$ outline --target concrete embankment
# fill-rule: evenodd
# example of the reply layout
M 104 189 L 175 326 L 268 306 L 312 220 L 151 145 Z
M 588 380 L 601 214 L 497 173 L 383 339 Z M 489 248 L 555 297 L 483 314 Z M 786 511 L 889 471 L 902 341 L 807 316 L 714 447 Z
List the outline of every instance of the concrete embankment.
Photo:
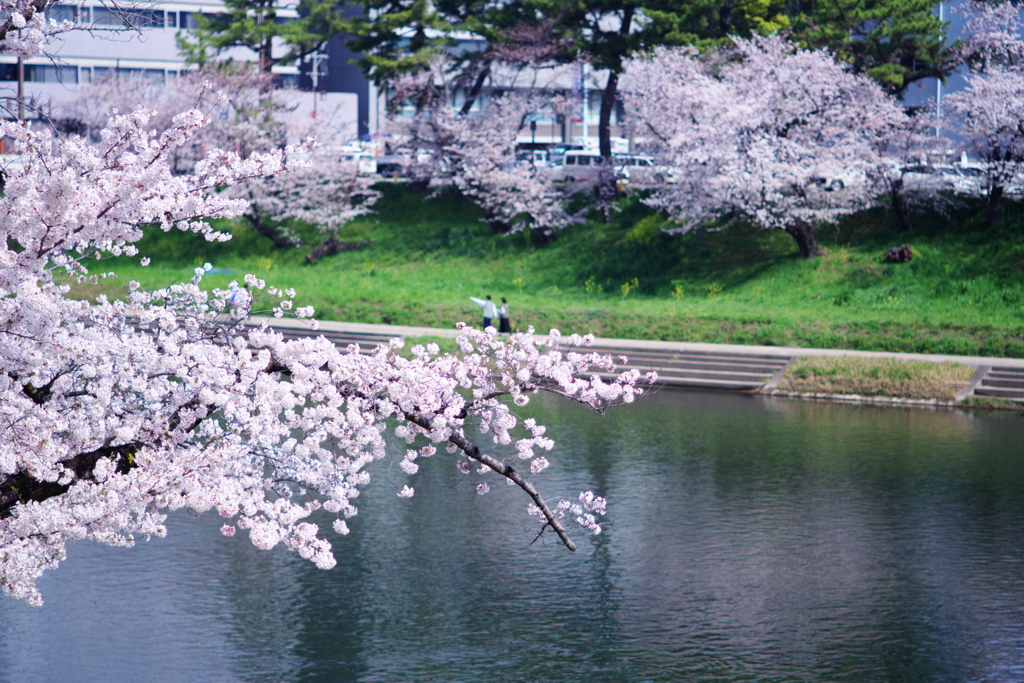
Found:
M 1024 359 L 800 348 L 596 338 L 591 350 L 628 358 L 620 368 L 657 372 L 659 386 L 682 388 L 737 391 L 804 398 L 918 405 L 954 405 L 968 397 L 989 397 L 1024 403 Z M 965 365 L 975 369 L 969 385 L 959 392 L 954 402 L 873 397 L 800 394 L 778 390 L 777 386 L 786 368 L 796 359 L 805 356 L 854 356 L 940 363 L 949 362 Z M 368 351 L 392 338 L 457 337 L 458 330 L 420 327 L 322 321 L 314 333 L 305 322 L 288 319 L 269 319 L 271 325 L 288 336 L 323 335 L 341 347 L 359 343 L 361 350 Z

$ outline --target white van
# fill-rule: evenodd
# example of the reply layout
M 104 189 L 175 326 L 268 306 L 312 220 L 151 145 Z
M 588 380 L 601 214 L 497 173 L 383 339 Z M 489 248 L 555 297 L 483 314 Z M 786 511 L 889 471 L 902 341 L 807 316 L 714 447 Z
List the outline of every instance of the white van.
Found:
M 638 154 L 613 154 L 612 161 L 613 169 L 616 179 L 638 186 L 659 185 L 672 181 L 673 174 L 665 169 L 654 165 L 654 159 L 648 155 Z M 550 171 L 552 180 L 567 182 L 595 182 L 599 179 L 601 155 L 596 150 L 571 150 L 566 152 L 561 163 L 552 167 Z
M 377 173 L 377 162 L 376 158 L 367 152 L 361 150 L 357 151 L 342 151 L 337 158 L 338 163 L 345 171 L 359 175 L 373 175 Z
M 560 163 L 550 167 L 550 176 L 554 181 L 573 182 L 591 182 L 599 180 L 601 155 L 598 151 L 590 150 L 570 150 L 565 152 Z

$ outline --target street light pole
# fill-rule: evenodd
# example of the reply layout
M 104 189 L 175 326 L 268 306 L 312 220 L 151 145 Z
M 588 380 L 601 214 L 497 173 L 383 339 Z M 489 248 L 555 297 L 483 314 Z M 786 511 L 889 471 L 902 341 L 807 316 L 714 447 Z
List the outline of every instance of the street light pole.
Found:
M 18 81 L 17 90 L 18 112 L 18 119 L 19 123 L 24 123 L 24 60 L 23 56 L 19 55 L 17 61 L 17 77 Z M 20 28 L 17 32 L 20 38 L 21 32 Z
M 941 77 L 936 76 L 936 120 L 935 137 L 941 137 L 941 110 L 942 88 L 942 82 Z M 940 22 L 944 21 L 944 2 L 940 1 L 938 9 Z
M 316 118 L 317 112 L 317 105 L 319 74 L 321 63 L 328 56 L 318 51 L 310 55 L 312 67 L 311 73 L 313 88 L 313 118 Z
M 18 80 L 17 89 L 18 115 L 18 120 L 20 123 L 24 123 L 24 58 L 19 55 L 17 62 L 17 76 Z

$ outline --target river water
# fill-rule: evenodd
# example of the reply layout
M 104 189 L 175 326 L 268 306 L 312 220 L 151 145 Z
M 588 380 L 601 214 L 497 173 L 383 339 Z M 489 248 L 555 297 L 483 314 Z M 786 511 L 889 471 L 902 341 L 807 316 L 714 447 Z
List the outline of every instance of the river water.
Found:
M 540 487 L 550 494 L 591 489 L 608 497 L 610 522 L 601 536 L 579 537 L 579 553 L 530 545 L 531 535 L 517 526 L 526 503 L 520 491 L 491 479 L 492 492 L 482 497 L 440 456 L 423 463 L 411 501 L 394 497 L 406 478 L 396 467 L 381 467 L 348 536 L 335 542 L 339 566 L 324 572 L 284 551 L 258 552 L 244 537 L 222 538 L 217 517 L 173 516 L 168 537 L 123 550 L 81 543 L 71 549 L 67 563 L 40 582 L 46 604 L 41 609 L 0 598 L 0 681 L 55 681 L 652 682 L 685 681 L 1024 681 L 1024 420 L 1018 416 L 813 403 L 724 394 L 664 391 L 602 417 L 564 402 L 541 398 L 527 408 L 547 423 L 557 444 Z

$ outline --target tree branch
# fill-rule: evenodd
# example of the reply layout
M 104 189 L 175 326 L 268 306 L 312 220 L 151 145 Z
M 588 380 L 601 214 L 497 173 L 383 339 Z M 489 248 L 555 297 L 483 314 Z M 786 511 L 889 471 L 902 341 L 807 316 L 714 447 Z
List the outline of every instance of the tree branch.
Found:
M 468 457 L 481 463 L 510 480 L 528 494 L 544 515 L 546 522 L 554 531 L 565 547 L 572 551 L 576 551 L 576 546 L 569 537 L 567 532 L 561 522 L 554 514 L 531 482 L 525 479 L 512 467 L 484 453 L 472 442 L 460 434 L 452 434 L 448 440 L 465 453 Z M 426 430 L 432 430 L 432 425 L 430 420 L 424 416 L 406 411 L 405 418 L 414 424 Z
M 26 470 L 7 476 L 0 484 L 0 519 L 9 517 L 15 504 L 31 501 L 41 502 L 49 498 L 66 493 L 75 482 L 61 484 L 55 481 L 45 481 L 37 479 Z M 115 446 L 106 446 L 90 452 L 79 454 L 61 463 L 67 469 L 73 472 L 76 481 L 93 479 L 93 473 L 96 465 L 101 458 L 109 458 L 115 460 L 117 473 L 126 473 L 135 466 L 134 456 L 143 445 L 137 441 Z

